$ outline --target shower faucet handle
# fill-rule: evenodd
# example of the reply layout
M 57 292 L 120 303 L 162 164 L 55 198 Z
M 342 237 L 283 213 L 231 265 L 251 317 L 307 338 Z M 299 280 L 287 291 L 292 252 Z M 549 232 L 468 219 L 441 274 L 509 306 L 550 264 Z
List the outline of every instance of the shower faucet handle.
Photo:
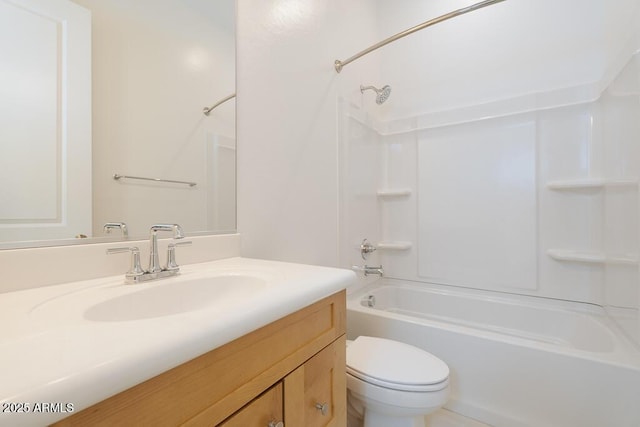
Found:
M 367 259 L 368 255 L 376 250 L 376 247 L 370 243 L 369 243 L 367 239 L 365 238 L 362 242 L 360 246 L 360 250 L 362 259 L 365 260 Z

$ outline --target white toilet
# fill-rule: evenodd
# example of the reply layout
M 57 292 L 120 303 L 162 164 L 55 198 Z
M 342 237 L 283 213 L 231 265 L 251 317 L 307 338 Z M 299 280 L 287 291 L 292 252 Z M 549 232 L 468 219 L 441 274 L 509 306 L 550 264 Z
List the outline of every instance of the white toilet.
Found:
M 346 362 L 347 368 L 348 409 L 349 427 L 361 426 L 368 427 L 425 427 L 424 416 L 440 408 L 446 403 L 449 393 L 449 368 L 445 363 L 428 352 L 407 344 L 387 339 L 364 336 L 360 336 L 353 341 L 348 341 Z

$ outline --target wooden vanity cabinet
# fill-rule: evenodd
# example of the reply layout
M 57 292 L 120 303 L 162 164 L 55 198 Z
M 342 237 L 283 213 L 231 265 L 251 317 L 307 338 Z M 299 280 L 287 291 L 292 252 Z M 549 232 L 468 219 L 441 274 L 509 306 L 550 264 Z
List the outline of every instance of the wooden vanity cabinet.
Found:
M 346 390 L 346 379 L 344 369 L 345 351 L 343 337 L 325 348 L 257 398 L 219 425 L 219 427 L 276 427 L 279 421 L 283 421 L 284 427 L 292 426 L 311 427 L 344 427 L 346 416 L 345 396 Z
M 283 420 L 284 427 L 342 427 L 346 425 L 346 377 L 345 370 L 346 348 L 346 308 L 345 291 L 341 291 L 194 359 L 66 418 L 54 426 L 124 426 L 143 425 L 166 426 L 275 427 Z

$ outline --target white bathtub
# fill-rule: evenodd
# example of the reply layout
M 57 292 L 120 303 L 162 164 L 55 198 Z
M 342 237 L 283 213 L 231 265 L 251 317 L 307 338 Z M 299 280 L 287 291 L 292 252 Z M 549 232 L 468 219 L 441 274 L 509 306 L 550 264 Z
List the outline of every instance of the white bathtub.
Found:
M 461 289 L 421 283 L 415 284 L 385 278 L 348 297 L 348 336 L 352 339 L 360 335 L 367 335 L 391 338 L 421 347 L 444 360 L 451 367 L 452 397 L 446 408 L 493 426 L 567 427 L 640 426 L 640 352 L 626 339 L 598 306 L 538 298 Z

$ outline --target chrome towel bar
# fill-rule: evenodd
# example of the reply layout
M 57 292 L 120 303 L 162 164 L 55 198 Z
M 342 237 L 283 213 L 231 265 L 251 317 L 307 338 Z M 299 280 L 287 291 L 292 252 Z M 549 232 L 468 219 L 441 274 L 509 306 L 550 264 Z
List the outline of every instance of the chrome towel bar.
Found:
M 197 183 L 193 182 L 173 180 L 164 179 L 156 178 L 152 178 L 132 176 L 115 174 L 113 176 L 113 180 L 127 179 L 142 180 L 160 182 L 179 184 L 183 184 L 192 187 L 197 185 Z

